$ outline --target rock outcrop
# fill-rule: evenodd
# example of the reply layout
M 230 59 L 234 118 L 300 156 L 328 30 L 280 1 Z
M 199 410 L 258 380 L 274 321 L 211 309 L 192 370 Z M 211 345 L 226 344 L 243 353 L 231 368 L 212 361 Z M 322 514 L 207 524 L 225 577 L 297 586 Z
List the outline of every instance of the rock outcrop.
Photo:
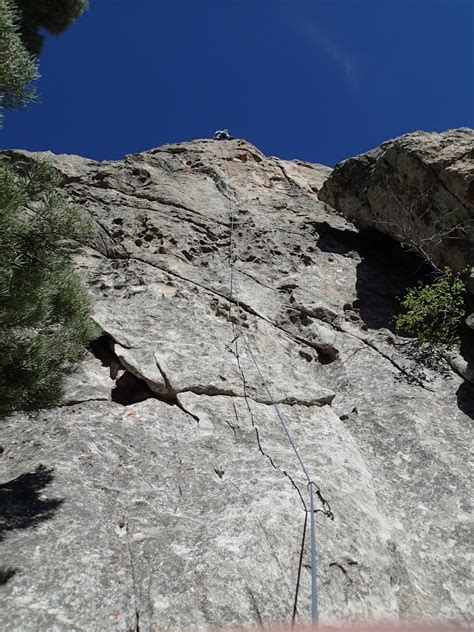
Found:
M 474 292 L 474 129 L 461 128 L 441 133 L 414 132 L 386 142 L 376 149 L 342 162 L 336 167 L 320 191 L 319 198 L 342 212 L 344 216 L 362 227 L 372 227 L 417 250 L 431 260 L 433 264 L 441 268 L 448 265 L 458 272 L 468 268 L 472 271 L 469 277 L 470 290 Z
M 429 265 L 441 272 L 446 265 L 463 274 L 467 288 L 474 296 L 474 130 L 466 127 L 441 133 L 414 132 L 389 141 L 374 150 L 344 161 L 337 165 L 319 192 L 319 198 L 328 203 L 361 228 L 373 228 L 388 235 L 419 255 Z M 474 358 L 472 352 L 468 360 L 455 354 L 450 355 L 451 364 L 464 377 L 474 383 Z M 470 314 L 465 323 L 472 328 L 474 314 Z M 469 302 L 473 307 L 474 299 L 471 295 Z
M 317 511 L 318 570 L 321 622 L 376 619 L 466 622 L 472 614 L 469 592 L 469 435 L 474 415 L 474 387 L 447 365 L 424 366 L 409 342 L 390 331 L 398 297 L 413 280 L 418 263 L 390 238 L 361 232 L 317 197 L 331 170 L 324 166 L 266 157 L 246 141 L 200 141 L 167 146 L 127 157 L 123 161 L 99 163 L 77 157 L 8 152 L 14 162 L 48 157 L 64 175 L 65 191 L 91 214 L 98 229 L 94 240 L 77 259 L 77 265 L 95 300 L 94 317 L 104 331 L 85 362 L 68 380 L 64 405 L 32 416 L 18 415 L 3 422 L 0 497 L 3 509 L 2 590 L 6 599 L 0 617 L 3 630 L 155 630 L 290 621 L 293 612 L 307 496 L 306 483 L 238 328 L 237 298 L 246 335 L 311 473 L 332 508 L 334 520 Z M 305 540 L 297 611 L 299 621 L 309 617 L 310 555 Z M 231 207 L 235 213 L 235 272 L 231 288 L 229 249 Z

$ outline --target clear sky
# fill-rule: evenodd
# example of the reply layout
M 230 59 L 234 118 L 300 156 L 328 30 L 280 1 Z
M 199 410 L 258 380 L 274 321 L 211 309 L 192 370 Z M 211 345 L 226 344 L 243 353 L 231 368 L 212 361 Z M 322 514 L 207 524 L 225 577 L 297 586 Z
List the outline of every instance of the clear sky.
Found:
M 392 137 L 418 129 L 439 131 L 460 126 L 474 127 L 474 24 L 474 0 L 90 0 L 90 10 L 60 37 L 48 37 L 40 60 L 42 101 L 18 112 L 7 112 L 0 135 L 2 147 L 74 153 L 98 159 L 111 159 L 166 143 L 211 136 L 215 129 L 227 126 L 234 135 L 249 140 L 267 154 L 331 164 L 371 148 Z

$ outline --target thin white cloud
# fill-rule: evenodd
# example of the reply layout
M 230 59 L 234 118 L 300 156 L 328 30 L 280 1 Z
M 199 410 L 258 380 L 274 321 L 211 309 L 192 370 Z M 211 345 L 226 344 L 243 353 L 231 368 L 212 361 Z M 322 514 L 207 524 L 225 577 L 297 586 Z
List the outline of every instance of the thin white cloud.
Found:
M 355 92 L 359 91 L 359 73 L 355 63 L 351 56 L 342 46 L 332 39 L 322 30 L 314 24 L 307 23 L 300 27 L 309 43 L 324 53 L 333 63 L 338 69 L 341 74 L 344 81 L 349 89 Z

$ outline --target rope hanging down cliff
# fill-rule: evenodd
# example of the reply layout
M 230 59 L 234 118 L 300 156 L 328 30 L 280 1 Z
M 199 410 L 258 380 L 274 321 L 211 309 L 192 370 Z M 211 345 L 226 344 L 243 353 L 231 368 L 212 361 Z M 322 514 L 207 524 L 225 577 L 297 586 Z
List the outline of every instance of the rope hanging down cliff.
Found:
M 226 168 L 226 194 L 229 206 L 230 232 L 229 257 L 230 277 L 229 318 L 231 314 L 232 304 L 235 303 L 236 308 L 238 333 L 236 338 L 242 337 L 246 348 L 266 392 L 298 461 L 306 479 L 309 496 L 311 567 L 311 606 L 312 620 L 315 625 L 318 621 L 317 565 L 317 559 L 315 515 L 316 511 L 314 505 L 314 494 L 316 493 L 323 507 L 322 511 L 327 517 L 334 519 L 329 505 L 322 495 L 320 488 L 312 479 L 296 445 L 287 424 L 282 411 L 276 402 L 261 371 L 259 364 L 243 325 L 242 317 L 235 274 L 234 240 L 235 230 L 235 215 L 230 192 L 230 178 L 228 165 L 221 145 L 220 144 L 222 160 Z M 299 570 L 296 590 L 295 607 L 293 615 L 294 620 L 296 609 L 296 604 L 299 588 L 300 568 Z M 305 526 L 306 531 L 307 514 L 306 513 Z

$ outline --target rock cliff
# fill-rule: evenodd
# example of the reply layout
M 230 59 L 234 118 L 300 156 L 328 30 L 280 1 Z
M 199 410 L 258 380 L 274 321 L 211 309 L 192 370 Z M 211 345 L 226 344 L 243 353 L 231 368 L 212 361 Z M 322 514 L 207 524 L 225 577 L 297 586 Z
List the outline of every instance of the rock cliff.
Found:
M 0 498 L 3 509 L 2 590 L 6 598 L 0 616 L 3 630 L 165 630 L 292 620 L 307 498 L 306 483 L 238 328 L 237 298 L 245 334 L 312 475 L 335 515 L 333 521 L 316 507 L 320 621 L 424 619 L 451 622 L 467 622 L 473 610 L 468 591 L 469 439 L 474 411 L 474 386 L 447 365 L 424 366 L 409 342 L 390 331 L 398 297 L 413 281 L 418 262 L 389 237 L 360 230 L 317 197 L 331 170 L 324 166 L 266 157 L 246 141 L 200 141 L 164 146 L 114 162 L 13 151 L 7 156 L 19 163 L 47 157 L 63 173 L 65 191 L 88 211 L 96 224 L 96 237 L 77 259 L 77 266 L 95 300 L 94 317 L 103 330 L 83 365 L 69 378 L 63 406 L 28 417 L 19 414 L 3 423 Z M 303 551 L 296 620 L 309 619 L 310 558 L 307 538 Z M 235 265 L 231 291 L 229 253 L 230 213 L 235 213 L 234 249 Z

